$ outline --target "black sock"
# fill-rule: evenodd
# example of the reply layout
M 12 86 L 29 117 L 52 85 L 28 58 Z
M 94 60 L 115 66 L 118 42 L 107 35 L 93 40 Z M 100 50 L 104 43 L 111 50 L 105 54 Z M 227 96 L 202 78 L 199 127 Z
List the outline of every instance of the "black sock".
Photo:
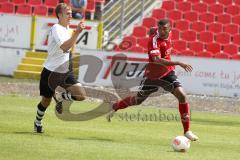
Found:
M 41 125 L 41 120 L 42 120 L 44 115 L 47 108 L 42 105 L 41 102 L 40 102 L 37 107 L 37 111 L 35 123 L 38 125 Z

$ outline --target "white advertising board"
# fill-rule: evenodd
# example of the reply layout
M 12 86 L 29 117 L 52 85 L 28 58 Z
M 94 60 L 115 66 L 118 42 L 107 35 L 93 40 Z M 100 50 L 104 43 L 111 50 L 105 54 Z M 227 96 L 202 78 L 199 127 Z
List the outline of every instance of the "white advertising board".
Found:
M 19 16 L 12 15 L 0 14 L 0 46 L 3 47 L 17 48 L 30 49 L 31 29 L 32 17 L 30 16 Z
M 178 66 L 176 68 L 176 73 L 183 86 L 187 93 L 194 94 L 199 94 L 216 96 L 220 96 L 233 97 L 240 96 L 240 65 L 239 61 L 229 60 L 211 59 L 188 57 L 172 56 L 173 60 L 176 60 L 191 64 L 194 69 L 192 73 L 188 73 Z M 129 53 L 124 53 L 129 59 L 122 65 L 112 65 L 113 60 L 112 59 L 113 56 L 120 55 L 113 52 L 82 50 L 80 60 L 79 81 L 83 84 L 97 86 L 112 86 L 117 82 L 120 87 L 129 87 L 129 84 L 124 80 L 129 79 L 133 79 L 137 77 L 136 83 L 140 83 L 141 78 L 143 74 L 144 69 L 144 65 L 136 65 L 138 64 L 142 64 L 147 62 L 147 54 Z M 112 75 L 121 77 L 118 79 L 113 79 Z M 126 77 L 122 77 L 123 73 L 128 73 Z M 98 62 L 102 60 L 102 64 Z
M 77 43 L 75 50 L 78 52 L 80 51 L 80 48 L 89 49 L 97 49 L 98 39 L 98 22 L 85 21 L 86 29 L 80 34 L 78 38 Z M 36 17 L 36 29 L 35 48 L 39 50 L 47 50 L 47 39 L 50 27 L 54 24 L 58 22 L 57 19 L 58 18 L 42 17 Z M 77 25 L 79 22 L 79 20 L 72 20 L 71 23 L 70 28 L 74 29 Z
M 21 61 L 22 59 L 25 55 L 26 50 L 22 49 L 17 49 L 5 48 L 1 48 L 0 46 L 0 65 L 1 63 L 0 71 L 0 75 L 8 75 L 13 76 L 14 72 L 16 69 L 18 65 Z

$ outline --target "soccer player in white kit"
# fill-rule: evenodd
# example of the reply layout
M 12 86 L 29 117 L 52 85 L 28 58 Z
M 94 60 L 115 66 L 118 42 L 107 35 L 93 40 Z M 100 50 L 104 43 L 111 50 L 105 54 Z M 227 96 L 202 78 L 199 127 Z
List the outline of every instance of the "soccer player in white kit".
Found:
M 70 50 L 76 42 L 77 38 L 82 31 L 85 27 L 84 22 L 80 21 L 76 28 L 74 32 L 70 35 L 69 23 L 72 18 L 72 12 L 70 6 L 64 3 L 59 3 L 56 8 L 55 12 L 59 22 L 55 24 L 51 27 L 48 38 L 48 56 L 43 66 L 44 67 L 41 73 L 40 86 L 40 95 L 43 97 L 37 107 L 36 118 L 34 122 L 34 131 L 38 133 L 42 133 L 43 131 L 41 121 L 47 108 L 50 104 L 53 96 L 56 101 L 56 109 L 58 113 L 62 114 L 62 100 L 72 100 L 81 101 L 85 99 L 86 94 L 80 83 L 74 78 L 74 76 L 69 67 L 70 61 L 71 61 L 70 56 L 71 53 Z M 65 89 L 65 92 L 56 92 L 55 89 L 59 86 Z

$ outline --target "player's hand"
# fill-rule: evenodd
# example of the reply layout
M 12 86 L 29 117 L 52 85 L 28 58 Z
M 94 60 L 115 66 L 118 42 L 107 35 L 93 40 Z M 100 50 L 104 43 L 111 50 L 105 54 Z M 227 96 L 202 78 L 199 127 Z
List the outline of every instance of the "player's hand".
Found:
M 85 27 L 84 20 L 81 20 L 77 26 L 77 27 L 76 31 L 80 33 L 81 32 L 83 32 L 81 31 L 85 29 Z
M 179 65 L 187 72 L 192 72 L 193 68 L 190 64 L 180 63 Z

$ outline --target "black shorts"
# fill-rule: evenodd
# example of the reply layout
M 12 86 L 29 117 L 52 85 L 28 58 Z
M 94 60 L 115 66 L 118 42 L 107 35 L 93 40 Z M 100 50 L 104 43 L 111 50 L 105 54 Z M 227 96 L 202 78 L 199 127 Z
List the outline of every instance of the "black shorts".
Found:
M 160 79 L 153 79 L 155 80 L 145 78 L 141 83 L 140 88 L 140 92 L 139 90 L 138 95 L 143 96 L 148 96 L 152 93 L 157 92 L 159 89 L 159 87 L 163 88 L 164 90 L 172 93 L 176 87 L 181 87 L 181 83 L 178 80 L 177 76 L 176 76 L 174 71 L 171 71 L 171 72 L 162 78 Z
M 45 68 L 44 67 L 41 73 L 40 84 L 39 89 L 40 87 L 40 95 L 45 97 L 50 98 L 54 95 L 54 92 L 57 86 L 60 86 L 66 89 L 67 88 L 77 83 L 79 83 L 75 78 L 72 72 L 64 73 L 59 73 L 50 71 Z

